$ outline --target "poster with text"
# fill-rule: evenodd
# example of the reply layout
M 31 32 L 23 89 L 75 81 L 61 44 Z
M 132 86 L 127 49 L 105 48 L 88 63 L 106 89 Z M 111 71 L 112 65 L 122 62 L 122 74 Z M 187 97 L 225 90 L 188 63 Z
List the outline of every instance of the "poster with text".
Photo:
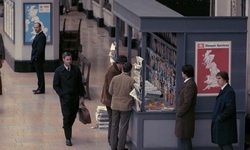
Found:
M 51 3 L 24 3 L 24 44 L 31 44 L 36 35 L 36 33 L 33 27 L 36 22 L 42 23 L 41 24 L 42 26 L 42 30 L 46 36 L 48 44 L 49 43 L 51 43 L 51 34 L 52 16 L 51 12 L 52 8 L 51 9 L 52 5 Z
M 14 24 L 15 16 L 14 17 L 15 10 L 15 6 L 14 2 L 13 2 L 10 0 L 5 0 L 4 3 L 4 11 L 3 9 L 4 13 L 3 12 L 4 16 L 4 31 L 9 38 L 14 42 L 15 36 L 14 37 L 15 33 L 14 25 L 15 23 Z
M 220 88 L 218 84 L 217 83 L 216 74 L 220 71 L 224 71 L 228 72 L 230 78 L 231 58 L 231 41 L 198 41 L 194 43 L 196 48 L 195 51 L 196 55 L 195 68 L 195 77 L 198 89 L 198 96 L 214 96 L 218 95 Z

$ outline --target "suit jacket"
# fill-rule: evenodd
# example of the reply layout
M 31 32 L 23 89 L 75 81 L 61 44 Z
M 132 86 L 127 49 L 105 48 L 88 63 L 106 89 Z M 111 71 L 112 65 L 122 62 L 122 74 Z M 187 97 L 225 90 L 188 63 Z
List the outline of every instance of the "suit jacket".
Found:
M 109 88 L 109 92 L 112 96 L 111 106 L 112 110 L 124 111 L 128 111 L 132 110 L 133 99 L 129 94 L 133 89 L 134 88 L 133 83 L 134 85 L 134 79 L 127 74 L 129 73 L 122 73 L 122 74 L 115 76 L 111 81 Z
M 185 82 L 183 87 L 180 91 L 179 96 L 178 105 L 176 117 L 175 133 L 176 137 L 181 138 L 193 138 L 195 129 L 195 109 L 197 94 L 197 88 L 196 84 L 193 79 L 189 79 L 189 80 Z
M 44 62 L 45 60 L 45 53 L 46 41 L 46 37 L 44 33 L 43 32 L 42 30 L 40 33 L 38 33 L 34 39 L 32 45 L 31 59 L 31 63 L 32 62 L 36 61 L 34 60 Z
M 82 78 L 80 70 L 77 66 L 73 65 L 71 65 L 71 69 L 70 72 L 63 66 L 65 65 L 60 65 L 55 71 L 53 82 L 53 87 L 56 92 L 59 96 L 61 100 L 66 100 L 73 97 L 78 97 L 78 101 L 79 100 L 79 96 L 83 97 L 85 95 L 85 91 L 83 86 L 82 83 Z
M 2 35 L 0 32 L 0 59 L 5 59 L 5 50 L 3 38 L 2 39 Z
M 113 65 L 109 67 L 109 68 L 105 76 L 104 84 L 103 86 L 101 98 L 101 102 L 105 105 L 107 106 L 111 106 L 112 95 L 109 92 L 109 86 L 111 81 L 114 76 L 121 74 L 121 72 L 117 66 L 116 63 L 113 63 Z M 105 101 L 102 100 L 106 99 L 105 100 Z
M 235 93 L 232 87 L 228 84 L 229 85 L 226 85 L 222 92 L 220 92 L 216 98 L 216 102 L 214 108 L 212 117 L 211 134 L 212 142 L 221 145 L 227 145 L 233 143 L 237 143 L 237 132 L 236 113 L 236 100 Z

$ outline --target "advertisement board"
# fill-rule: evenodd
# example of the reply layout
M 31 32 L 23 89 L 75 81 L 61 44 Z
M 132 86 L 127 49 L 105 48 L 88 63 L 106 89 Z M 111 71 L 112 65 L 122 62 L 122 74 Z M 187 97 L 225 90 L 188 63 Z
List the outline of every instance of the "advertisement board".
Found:
M 216 74 L 220 71 L 224 71 L 228 72 L 230 78 L 231 58 L 231 41 L 196 41 L 195 44 L 195 51 L 196 55 L 195 68 L 195 77 L 198 89 L 198 96 L 213 96 L 218 95 L 218 93 L 220 89 L 219 85 L 217 83 Z

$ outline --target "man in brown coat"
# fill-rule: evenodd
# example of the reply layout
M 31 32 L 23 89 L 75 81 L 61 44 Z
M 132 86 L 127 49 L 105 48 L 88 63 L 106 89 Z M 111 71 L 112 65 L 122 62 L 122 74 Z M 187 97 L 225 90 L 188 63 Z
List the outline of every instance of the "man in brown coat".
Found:
M 193 76 L 194 78 L 194 70 L 192 66 L 190 65 L 186 65 L 182 66 L 182 76 L 184 79 L 184 85 L 180 91 L 179 94 L 178 106 L 176 115 L 176 119 L 175 132 L 176 137 L 180 139 L 180 150 L 192 150 L 192 143 L 191 138 L 195 137 L 194 136 L 195 126 L 195 109 L 197 93 L 197 88 L 196 84 L 192 78 Z
M 109 67 L 107 73 L 106 73 L 103 87 L 102 91 L 101 102 L 105 105 L 106 105 L 107 110 L 109 118 L 108 138 L 108 142 L 110 145 L 110 137 L 112 122 L 112 115 L 111 102 L 112 96 L 109 92 L 109 86 L 111 81 L 114 76 L 121 74 L 121 71 L 124 63 L 127 62 L 127 57 L 123 55 L 120 55 L 116 60 L 116 61 L 113 65 Z

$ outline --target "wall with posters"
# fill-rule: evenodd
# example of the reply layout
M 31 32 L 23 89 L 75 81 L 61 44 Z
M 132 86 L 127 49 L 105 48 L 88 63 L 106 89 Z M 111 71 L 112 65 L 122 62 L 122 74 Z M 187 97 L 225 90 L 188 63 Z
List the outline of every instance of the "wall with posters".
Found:
M 198 96 L 197 111 L 211 111 L 214 105 L 215 97 L 218 92 L 218 88 L 215 84 L 213 86 L 214 80 L 208 78 L 213 78 L 213 73 L 216 70 L 224 71 L 228 71 L 230 80 L 228 82 L 232 85 L 236 92 L 237 102 L 237 110 L 240 112 L 245 112 L 245 105 L 247 93 L 246 89 L 246 34 L 242 31 L 238 31 L 222 33 L 216 32 L 218 33 L 208 33 L 208 29 L 207 33 L 191 34 L 192 33 L 187 34 L 184 39 L 183 35 L 179 35 L 179 38 L 186 41 L 186 46 L 180 45 L 180 48 L 186 50 L 183 56 L 178 55 L 178 57 L 185 57 L 185 63 L 195 64 L 194 65 L 196 69 L 195 73 L 197 77 L 196 80 L 198 88 Z M 209 103 L 206 102 L 209 101 Z
M 219 88 L 214 77 L 216 72 L 221 71 L 227 71 L 229 74 L 229 83 L 234 89 L 236 94 L 238 138 L 238 143 L 233 145 L 235 149 L 239 149 L 240 150 L 244 148 L 245 128 L 245 119 L 246 109 L 245 105 L 247 100 L 246 81 L 246 51 L 247 53 L 246 40 L 247 36 L 245 30 L 239 30 L 235 29 L 229 32 L 225 31 L 211 32 L 212 29 L 205 27 L 206 29 L 200 33 L 192 33 L 178 34 L 178 41 L 180 50 L 186 51 L 177 56 L 179 63 L 191 64 L 195 66 L 195 77 L 198 89 L 198 94 L 196 106 L 196 129 L 193 144 L 202 147 L 206 147 L 203 149 L 214 149 L 213 146 L 215 146 L 211 141 L 211 135 L 210 131 L 211 127 L 211 116 L 216 97 L 218 94 Z M 177 84 L 181 84 L 181 76 L 177 76 Z M 211 24 L 216 24 L 211 18 Z M 225 26 L 230 24 L 225 23 L 221 23 Z M 236 21 L 237 19 L 235 21 L 232 17 L 232 23 Z M 202 138 L 206 134 L 206 139 Z M 180 72 L 181 68 L 176 72 Z M 179 91 L 179 87 L 177 87 L 177 91 Z M 239 28 L 236 25 L 235 28 Z
M 5 0 L 4 3 L 4 16 L 5 14 L 4 21 L 4 31 L 11 40 L 13 40 L 14 43 L 14 33 L 15 35 L 14 28 L 14 23 L 15 25 L 14 18 L 14 11 L 15 13 L 14 8 L 15 6 L 13 1 L 9 0 Z
M 35 36 L 35 32 L 33 26 L 35 22 L 40 22 L 42 25 L 42 29 L 45 34 L 47 38 L 47 41 L 45 57 L 45 71 L 50 72 L 54 71 L 59 64 L 59 30 L 58 26 L 60 22 L 59 21 L 59 5 L 59 1 L 55 0 L 4 0 L 4 32 L 3 36 L 5 44 L 6 52 L 6 61 L 11 67 L 14 71 L 19 72 L 33 72 L 34 70 L 29 64 L 31 53 L 31 45 L 33 40 Z

